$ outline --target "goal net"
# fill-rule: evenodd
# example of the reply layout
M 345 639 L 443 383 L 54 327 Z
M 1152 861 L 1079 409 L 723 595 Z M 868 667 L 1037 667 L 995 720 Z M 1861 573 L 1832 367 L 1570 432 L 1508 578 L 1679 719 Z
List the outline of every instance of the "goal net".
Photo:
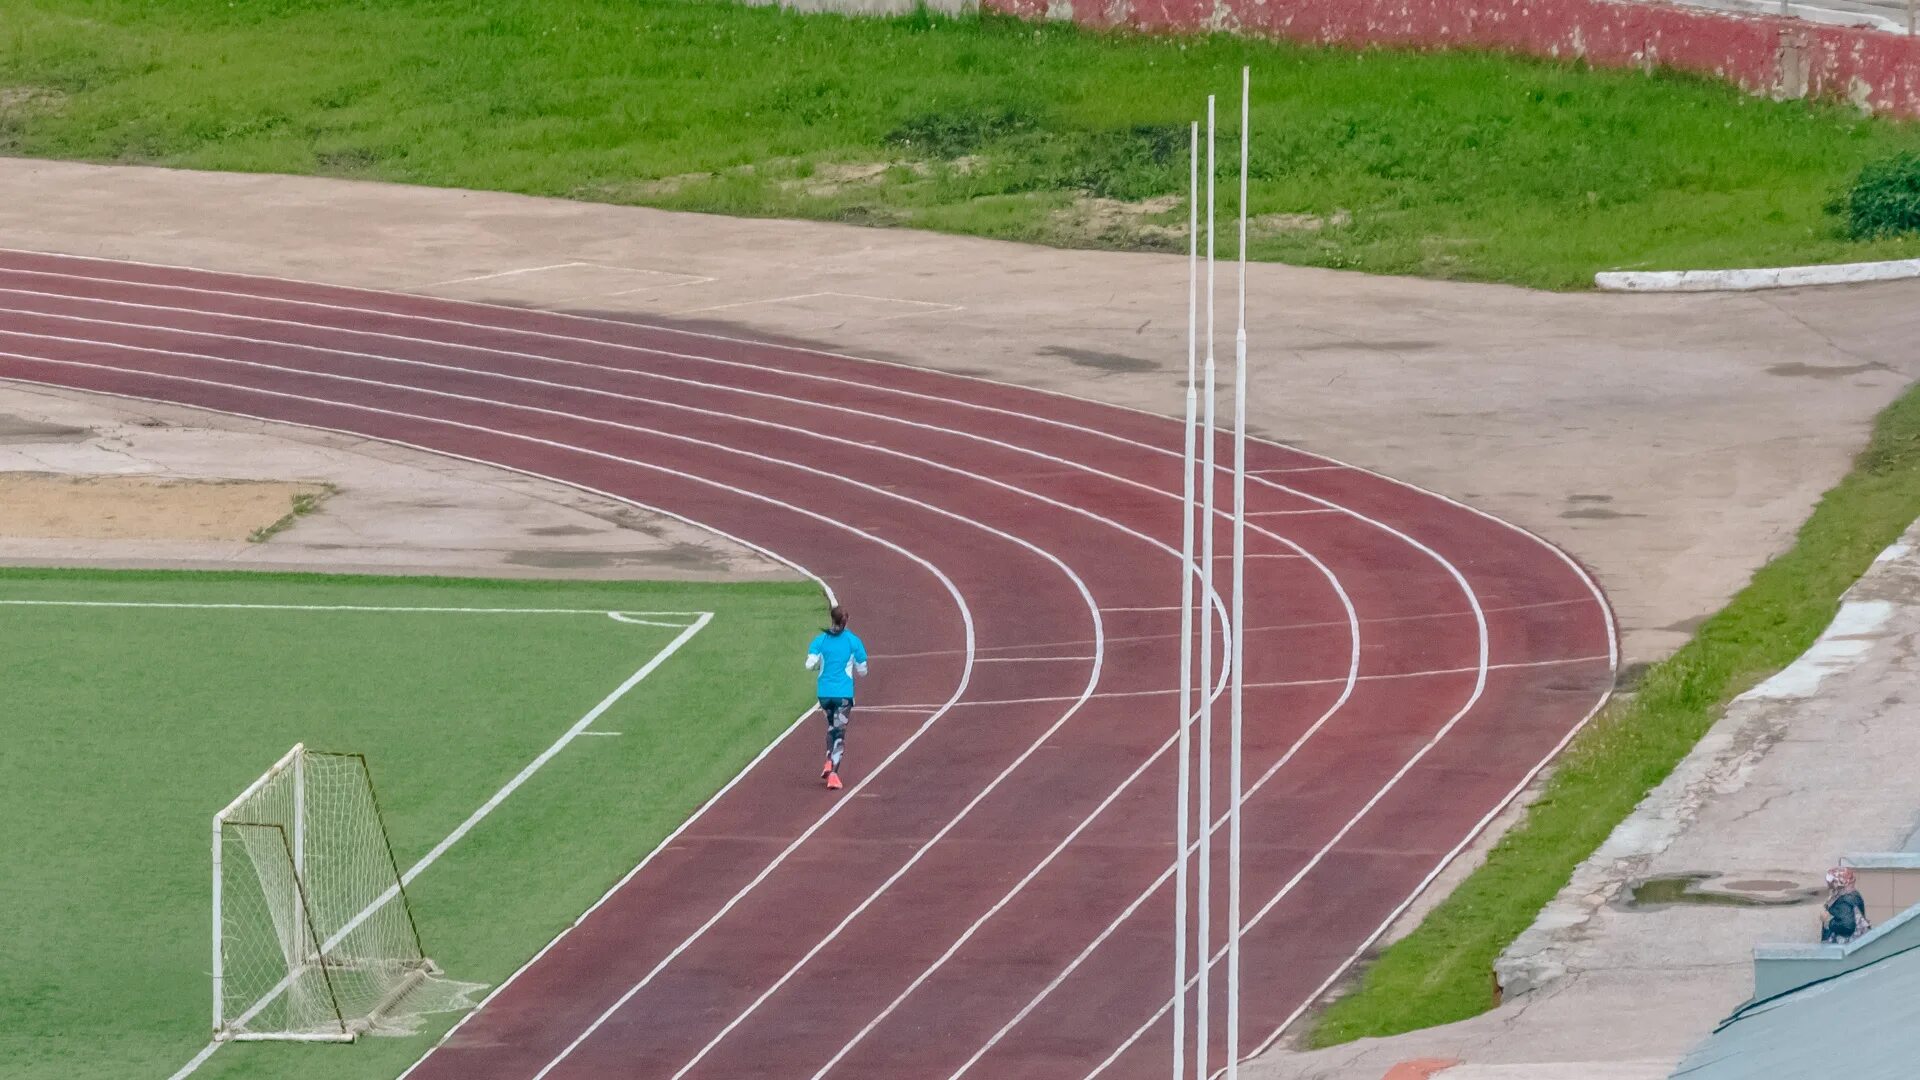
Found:
M 426 959 L 376 800 L 370 773 L 362 755 L 318 752 L 297 745 L 213 819 L 213 1023 L 216 1038 L 348 1041 L 364 1030 L 434 969 Z

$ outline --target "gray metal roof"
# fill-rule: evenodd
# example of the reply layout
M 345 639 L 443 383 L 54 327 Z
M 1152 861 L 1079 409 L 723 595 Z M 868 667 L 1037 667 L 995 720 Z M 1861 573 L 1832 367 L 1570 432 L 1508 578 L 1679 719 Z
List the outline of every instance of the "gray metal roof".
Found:
M 1674 1080 L 1796 1080 L 1803 1077 L 1825 1080 L 1911 1080 L 1920 1074 L 1920 947 L 1913 947 L 1763 1002 L 1745 1006 L 1690 1053 L 1673 1074 Z

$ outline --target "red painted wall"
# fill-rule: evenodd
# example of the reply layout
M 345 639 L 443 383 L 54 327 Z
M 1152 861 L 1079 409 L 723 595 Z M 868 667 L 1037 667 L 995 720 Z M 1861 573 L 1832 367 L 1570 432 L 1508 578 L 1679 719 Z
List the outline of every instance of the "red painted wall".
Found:
M 1156 31 L 1226 30 L 1321 44 L 1489 48 L 1547 57 L 1582 58 L 1597 66 L 1661 66 L 1721 76 L 1750 91 L 1784 97 L 1813 96 L 1848 100 L 1878 112 L 1920 117 L 1920 38 L 1879 31 L 1822 25 L 1776 17 L 1742 16 L 1657 3 L 1622 3 L 1609 0 L 981 0 L 985 8 L 1029 18 L 1067 17 L 1086 25 Z

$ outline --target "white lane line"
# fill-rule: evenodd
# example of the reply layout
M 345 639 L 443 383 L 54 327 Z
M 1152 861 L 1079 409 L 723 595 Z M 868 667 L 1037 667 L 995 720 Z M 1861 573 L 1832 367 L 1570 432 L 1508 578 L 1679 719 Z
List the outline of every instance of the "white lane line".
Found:
M 399 877 L 399 884 L 387 888 L 321 945 L 322 955 L 332 949 L 371 915 L 399 896 L 400 888 L 412 882 L 575 739 L 670 658 L 712 620 L 712 614 L 703 613 L 608 694 Z M 235 1025 L 241 1027 L 292 987 L 295 976 L 291 972 L 240 1016 Z M 209 1043 L 169 1079 L 181 1080 L 193 1074 L 220 1047 L 219 1039 Z
M 490 608 L 364 605 L 324 605 L 108 601 L 14 599 L 0 599 L 0 605 L 17 606 L 199 610 L 258 610 L 314 612 L 409 613 L 511 615 L 593 615 L 613 617 L 620 621 L 680 629 L 687 623 L 648 622 L 620 617 L 624 615 L 648 615 L 696 617 L 712 613 L 692 611 L 620 612 L 603 609 L 525 608 Z
M 1515 532 L 1533 541 L 1562 561 L 1587 588 L 1600 609 L 1610 651 L 1610 663 L 1617 667 L 1617 640 L 1612 613 L 1601 591 L 1582 567 L 1564 552 L 1527 530 L 1473 507 L 1423 488 L 1355 466 L 1334 463 L 1323 455 L 1288 447 L 1278 447 L 1286 451 L 1329 462 L 1329 468 L 1349 468 L 1400 488 L 1421 493 Z M 1004 414 L 1072 430 L 1165 454 L 1175 453 L 1105 431 L 1050 418 L 1017 412 L 934 395 L 919 394 L 887 387 L 807 373 L 787 372 L 792 375 L 828 382 L 839 383 L 984 411 Z M 725 341 L 764 348 L 772 348 L 805 355 L 826 356 L 924 373 L 930 370 L 898 362 L 884 361 L 819 350 L 777 345 L 674 327 L 652 326 L 654 330 L 709 340 Z M 505 326 L 470 323 L 462 320 L 426 320 L 527 335 L 598 344 L 613 348 L 670 355 L 681 355 L 617 342 L 607 342 Z M 223 290 L 187 289 L 194 292 L 253 299 L 271 303 L 304 304 L 326 308 L 361 311 L 402 320 L 410 318 L 426 318 L 375 309 L 362 309 Z M 40 271 L 18 271 L 23 273 L 88 280 L 106 281 L 136 288 L 186 289 L 184 286 L 169 286 L 107 278 L 91 278 L 84 275 L 57 274 Z M 1120 406 L 1113 406 L 1053 390 L 1040 390 L 1035 392 L 1132 413 L 1166 419 L 1146 410 Z M 631 329 L 634 323 L 580 316 L 551 316 L 563 322 L 574 321 Z M 493 305 L 459 302 L 467 306 L 510 315 L 526 315 L 523 311 Z M 1316 498 L 1330 509 L 1372 522 L 1367 516 Z M 330 287 L 349 292 L 405 298 L 405 294 L 387 293 L 371 290 Z M 755 366 L 710 358 L 694 357 L 712 363 L 759 369 Z M 946 377 L 992 385 L 991 380 L 945 373 Z M 100 263 L 114 264 L 119 261 L 80 256 L 71 258 Z M 1258 483 L 1284 491 L 1293 490 L 1263 479 L 1257 479 Z M 162 267 L 168 269 L 199 273 L 206 272 L 178 267 Z M 1261 439 L 1256 441 L 1276 447 L 1270 440 Z M 1451 564 L 1434 556 L 1451 570 Z M 311 286 L 308 282 L 289 282 L 295 284 Z
M 981 664 L 992 663 L 1028 663 L 1051 662 L 1086 662 L 1096 660 L 1095 656 L 1053 656 L 1049 657 L 981 657 L 976 661 Z
M 1474 666 L 1353 676 L 1350 681 L 1363 682 L 1474 674 L 1483 669 Z M 1574 665 L 1607 661 L 1609 657 L 1603 653 L 1587 656 L 1535 661 L 1486 664 L 1486 671 Z M 1342 684 L 1349 682 L 1349 677 L 1325 677 L 1309 679 L 1264 681 L 1251 681 L 1244 684 L 1247 689 L 1267 689 Z M 1043 696 L 1013 699 L 974 700 L 958 703 L 955 708 L 1014 706 L 1064 700 L 1068 698 Z M 1095 694 L 1094 698 L 1124 698 L 1174 695 L 1177 688 L 1119 691 L 1103 691 Z M 922 711 L 929 705 L 861 705 L 863 711 Z
M 1337 509 L 1320 507 L 1322 508 L 1290 509 L 1258 511 L 1249 511 L 1247 517 L 1296 516 L 1334 514 L 1343 512 Z

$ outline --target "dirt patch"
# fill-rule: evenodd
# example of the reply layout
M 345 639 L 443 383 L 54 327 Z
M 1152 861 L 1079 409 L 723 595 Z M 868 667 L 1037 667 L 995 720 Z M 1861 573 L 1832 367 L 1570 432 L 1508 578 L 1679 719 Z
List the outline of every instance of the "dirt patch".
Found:
M 1338 228 L 1351 224 L 1352 218 L 1349 211 L 1342 209 L 1325 216 L 1308 213 L 1278 213 L 1255 216 L 1249 223 L 1249 231 L 1257 235 L 1315 233 L 1330 228 Z
M 27 85 L 0 87 L 0 118 L 10 118 L 34 112 L 45 112 L 59 107 L 67 100 L 64 93 L 50 87 Z
M 266 481 L 197 481 L 138 476 L 70 476 L 48 473 L 0 472 L 0 536 L 19 539 L 244 541 L 273 529 L 293 511 L 297 499 L 320 499 L 329 489 L 319 484 Z
M 1182 204 L 1179 196 L 1165 196 L 1136 201 L 1091 196 L 1080 198 L 1053 214 L 1053 225 L 1067 240 L 1110 246 L 1160 248 L 1182 245 L 1186 242 L 1186 223 L 1159 223 L 1150 219 L 1169 213 Z

